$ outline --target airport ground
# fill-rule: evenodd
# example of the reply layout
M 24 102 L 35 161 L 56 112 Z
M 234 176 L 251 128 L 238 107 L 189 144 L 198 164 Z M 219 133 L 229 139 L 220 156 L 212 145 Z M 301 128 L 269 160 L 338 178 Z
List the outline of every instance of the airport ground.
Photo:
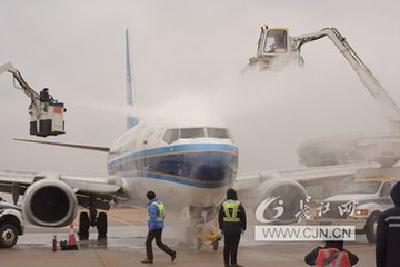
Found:
M 90 240 L 80 243 L 80 250 L 51 252 L 51 242 L 53 235 L 57 235 L 58 239 L 68 239 L 69 228 L 56 229 L 40 228 L 26 225 L 25 235 L 21 237 L 17 246 L 11 249 L 0 249 L 0 267 L 44 267 L 48 266 L 61 267 L 90 267 L 94 266 L 109 267 L 142 266 L 139 261 L 145 258 L 146 216 L 145 209 L 115 209 L 109 212 L 109 237 L 106 244 L 97 242 L 97 232 L 93 230 Z M 306 266 L 303 260 L 304 255 L 319 243 L 280 242 L 260 243 L 253 240 L 253 232 L 248 230 L 241 243 L 239 254 L 239 263 L 245 266 L 260 266 L 283 267 Z M 177 249 L 178 255 L 176 262 L 171 263 L 169 257 L 162 253 L 158 248 L 154 248 L 155 260 L 153 266 L 222 266 L 222 250 L 214 251 L 208 247 L 203 247 L 200 251 L 195 248 L 183 244 L 180 237 L 181 230 L 169 224 L 167 219 L 168 225 L 164 233 L 164 239 L 166 243 Z M 364 238 L 347 245 L 347 248 L 359 256 L 361 260 L 357 266 L 368 267 L 375 267 L 375 247 L 368 245 Z

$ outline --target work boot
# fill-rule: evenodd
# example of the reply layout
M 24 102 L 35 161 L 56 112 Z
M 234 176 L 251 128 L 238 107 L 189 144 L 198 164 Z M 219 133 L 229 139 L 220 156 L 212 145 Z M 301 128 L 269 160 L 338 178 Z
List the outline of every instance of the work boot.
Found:
M 230 267 L 232 266 L 228 264 L 224 264 L 224 267 Z
M 175 260 L 177 256 L 177 252 L 174 250 L 172 253 L 171 258 L 171 262 L 175 262 L 173 261 Z
M 231 267 L 243 267 L 243 266 L 238 264 L 235 264 L 231 265 Z
M 144 264 L 153 264 L 153 261 L 149 259 L 144 259 L 146 260 L 142 260 L 141 263 Z

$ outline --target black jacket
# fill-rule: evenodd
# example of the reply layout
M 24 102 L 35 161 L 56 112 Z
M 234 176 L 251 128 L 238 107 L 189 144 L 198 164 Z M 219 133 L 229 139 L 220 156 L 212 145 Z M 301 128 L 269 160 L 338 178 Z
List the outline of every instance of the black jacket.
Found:
M 392 208 L 385 211 L 381 213 L 378 223 L 377 235 L 376 254 L 376 259 L 377 267 L 396 267 L 400 266 L 400 207 L 399 206 Z
M 219 220 L 219 227 L 223 232 L 223 234 L 232 235 L 238 234 L 240 235 L 242 231 L 247 229 L 247 220 L 246 213 L 244 208 L 241 203 L 239 206 L 238 213 L 238 217 L 240 218 L 240 222 L 225 222 L 223 221 L 224 213 L 223 206 L 221 205 L 218 218 Z
M 316 261 L 319 253 L 319 251 L 321 248 L 322 247 L 318 247 L 314 249 L 310 252 L 310 253 L 305 256 L 304 260 L 307 264 L 312 266 L 315 265 L 316 265 Z M 340 250 L 348 253 L 349 259 L 351 265 L 355 265 L 357 264 L 359 260 L 358 256 L 357 256 L 353 254 L 347 250 L 343 249 Z

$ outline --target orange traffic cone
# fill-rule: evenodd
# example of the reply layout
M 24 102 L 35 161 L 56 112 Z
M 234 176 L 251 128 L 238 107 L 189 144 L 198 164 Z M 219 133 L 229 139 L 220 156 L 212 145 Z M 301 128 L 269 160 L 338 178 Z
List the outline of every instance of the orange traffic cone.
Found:
M 68 243 L 69 246 L 75 246 L 77 245 L 76 238 L 74 232 L 73 224 L 71 224 L 70 227 L 70 231 Z

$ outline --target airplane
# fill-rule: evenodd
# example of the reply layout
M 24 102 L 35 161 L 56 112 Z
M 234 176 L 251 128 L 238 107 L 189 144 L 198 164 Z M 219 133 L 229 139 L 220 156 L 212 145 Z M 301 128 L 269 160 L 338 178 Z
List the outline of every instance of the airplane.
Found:
M 108 154 L 107 167 L 109 175 L 102 177 L 74 176 L 59 174 L 53 175 L 40 172 L 0 171 L 0 192 L 10 193 L 15 204 L 23 194 L 22 209 L 24 218 L 33 225 L 47 227 L 61 227 L 70 225 L 76 216 L 79 206 L 90 211 L 82 211 L 79 216 L 79 236 L 80 240 L 89 238 L 89 227 L 97 226 L 99 238 L 107 238 L 107 211 L 116 203 L 127 202 L 135 206 L 147 206 L 146 192 L 153 189 L 164 202 L 167 209 L 181 215 L 184 220 L 189 221 L 189 227 L 195 227 L 201 219 L 209 221 L 215 218 L 217 208 L 224 199 L 227 188 L 237 188 L 240 198 L 245 202 L 247 207 L 254 207 L 266 198 L 278 196 L 287 203 L 288 208 L 280 219 L 280 224 L 297 221 L 294 210 L 298 208 L 299 202 L 308 196 L 303 184 L 318 183 L 322 180 L 327 180 L 336 185 L 341 178 L 355 175 L 360 168 L 367 168 L 371 165 L 327 166 L 301 169 L 268 171 L 238 176 L 239 149 L 233 140 L 229 129 L 218 125 L 207 123 L 193 125 L 169 118 L 157 119 L 140 119 L 128 115 L 127 122 L 127 131 L 109 147 L 80 144 L 21 139 L 17 140 L 49 145 L 96 151 Z M 134 103 L 133 99 L 135 95 L 132 81 L 129 34 L 127 29 L 126 34 L 127 104 L 131 107 Z

